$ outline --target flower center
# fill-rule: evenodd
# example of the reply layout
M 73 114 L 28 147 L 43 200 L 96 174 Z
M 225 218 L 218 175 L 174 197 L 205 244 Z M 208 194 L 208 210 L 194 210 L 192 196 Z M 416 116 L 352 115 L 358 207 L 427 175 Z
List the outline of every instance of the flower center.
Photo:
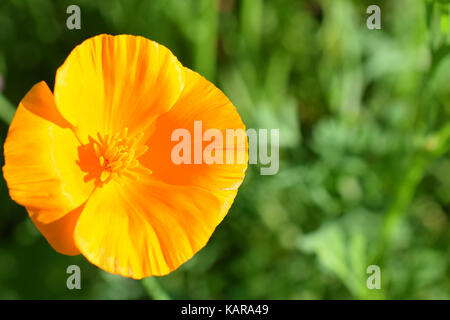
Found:
M 151 174 L 152 171 L 142 166 L 138 160 L 149 148 L 140 142 L 143 136 L 142 132 L 132 137 L 128 137 L 128 128 L 125 128 L 122 132 L 111 135 L 107 134 L 103 136 L 99 133 L 97 135 L 97 140 L 89 136 L 89 144 L 85 145 L 80 153 L 80 159 L 79 164 L 83 171 L 88 172 L 84 180 L 89 180 L 95 178 L 100 185 L 108 182 L 112 179 L 124 175 L 130 177 L 136 178 L 139 173 Z

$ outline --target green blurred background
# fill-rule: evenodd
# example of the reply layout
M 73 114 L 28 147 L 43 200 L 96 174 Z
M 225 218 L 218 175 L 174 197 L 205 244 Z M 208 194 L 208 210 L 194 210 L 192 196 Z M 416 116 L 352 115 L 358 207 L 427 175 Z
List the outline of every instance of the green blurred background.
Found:
M 24 209 L 10 200 L 4 180 L 0 184 L 0 299 L 46 298 L 67 299 L 144 299 L 148 298 L 207 299 L 450 299 L 450 238 L 449 219 L 450 197 L 450 41 L 449 0 L 393 0 L 389 1 L 307 0 L 98 0 L 2 0 L 0 4 L 0 117 L 6 120 L 11 117 L 9 106 L 15 106 L 34 83 L 44 80 L 53 88 L 55 72 L 72 49 L 86 38 L 102 33 L 141 35 L 168 46 L 183 64 L 201 73 L 223 90 L 235 104 L 248 128 L 280 128 L 280 172 L 275 176 L 261 176 L 257 165 L 250 166 L 232 209 L 213 235 L 208 245 L 191 260 L 168 276 L 136 281 L 108 274 L 88 263 L 82 256 L 70 257 L 56 253 L 29 220 Z M 366 269 L 371 263 L 381 267 L 382 290 L 368 290 Z M 366 9 L 372 3 L 381 7 L 382 30 L 368 30 Z M 72 264 L 80 265 L 82 290 L 68 290 L 66 268 Z M 66 8 L 73 3 L 81 7 L 81 30 L 68 30 Z M 2 121 L 0 131 L 2 142 L 7 134 L 7 121 Z

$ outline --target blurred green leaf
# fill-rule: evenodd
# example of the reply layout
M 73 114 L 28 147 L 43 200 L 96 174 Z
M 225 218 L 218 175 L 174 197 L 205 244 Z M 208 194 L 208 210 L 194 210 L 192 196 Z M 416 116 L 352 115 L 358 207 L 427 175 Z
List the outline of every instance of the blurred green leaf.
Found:
M 15 112 L 15 108 L 13 106 L 4 96 L 0 94 L 0 118 L 7 124 L 9 124 L 11 122 Z

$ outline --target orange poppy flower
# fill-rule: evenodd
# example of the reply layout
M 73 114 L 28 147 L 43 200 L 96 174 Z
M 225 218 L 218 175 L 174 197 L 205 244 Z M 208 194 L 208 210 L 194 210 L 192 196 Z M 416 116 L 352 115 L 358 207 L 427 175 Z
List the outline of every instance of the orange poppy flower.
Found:
M 63 254 L 72 255 L 82 254 L 92 263 L 109 272 L 138 279 L 147 276 L 168 274 L 190 258 L 204 246 L 229 209 L 245 174 L 247 163 L 221 164 L 175 164 L 171 159 L 171 151 L 176 142 L 171 141 L 171 133 L 180 127 L 193 132 L 193 121 L 202 121 L 203 129 L 212 128 L 221 130 L 245 128 L 235 108 L 223 93 L 199 74 L 184 67 L 166 47 L 142 37 L 126 35 L 115 36 L 99 35 L 85 41 L 74 49 L 57 72 L 53 94 L 45 82 L 39 82 L 28 92 L 20 103 L 10 127 L 4 147 L 5 164 L 3 171 L 12 199 L 26 208 L 33 222 L 55 250 Z M 248 150 L 247 144 L 244 148 L 235 147 L 237 154 Z

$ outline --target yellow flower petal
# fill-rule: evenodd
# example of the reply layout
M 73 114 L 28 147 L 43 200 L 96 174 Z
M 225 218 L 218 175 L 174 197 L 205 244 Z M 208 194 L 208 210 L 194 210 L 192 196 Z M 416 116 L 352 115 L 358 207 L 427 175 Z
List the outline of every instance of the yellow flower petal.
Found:
M 223 149 L 226 150 L 226 129 L 242 130 L 245 135 L 245 126 L 235 108 L 229 100 L 221 91 L 199 74 L 184 67 L 186 81 L 182 95 L 170 111 L 158 118 L 155 122 L 153 132 L 147 143 L 150 151 L 143 155 L 140 159 L 141 163 L 150 169 L 154 177 L 166 183 L 175 185 L 196 186 L 204 188 L 211 191 L 223 202 L 225 215 L 236 194 L 237 190 L 244 178 L 248 159 L 248 144 L 246 136 L 244 149 L 235 142 L 234 147 L 235 161 L 240 153 L 244 153 L 245 163 L 240 163 L 226 164 L 224 151 L 223 164 L 208 164 L 204 162 L 200 164 L 194 164 L 194 159 L 190 160 L 192 164 L 175 164 L 171 158 L 171 151 L 178 142 L 171 140 L 172 131 L 181 128 L 189 130 L 192 141 L 194 137 L 194 121 L 201 121 L 203 132 L 211 128 L 220 130 L 223 137 Z M 192 142 L 191 151 L 191 157 L 193 158 L 194 147 Z M 203 142 L 203 151 L 210 142 Z
M 34 219 L 46 223 L 54 221 L 80 205 L 86 200 L 94 185 L 83 183 L 83 173 L 76 163 L 78 155 L 77 149 L 78 143 L 67 121 L 63 119 L 56 109 L 52 93 L 44 82 L 40 82 L 33 87 L 22 100 L 11 123 L 4 146 L 5 164 L 3 168 L 3 173 L 8 185 L 11 198 L 33 212 Z
M 33 212 L 29 210 L 30 215 L 33 222 L 38 229 L 44 236 L 49 243 L 57 252 L 68 255 L 78 255 L 80 252 L 75 243 L 74 238 L 74 230 L 80 214 L 83 208 L 83 205 L 76 208 L 59 219 L 49 223 L 41 223 L 35 218 L 36 216 Z
M 97 189 L 87 203 L 80 217 L 75 230 L 75 238 L 78 248 L 92 263 L 109 272 L 137 279 L 154 275 L 163 275 L 167 274 L 189 259 L 206 244 L 214 229 L 221 220 L 221 204 L 215 197 L 201 188 L 173 186 L 165 184 L 153 179 L 145 179 L 138 181 L 124 179 L 120 185 L 113 180 L 102 188 Z
M 99 131 L 102 135 L 119 133 L 125 128 L 130 128 L 130 134 L 145 130 L 158 115 L 169 110 L 180 95 L 183 85 L 183 74 L 181 65 L 173 54 L 164 46 L 142 37 L 126 35 L 113 36 L 107 35 L 99 35 L 85 41 L 74 49 L 57 72 L 54 91 L 56 104 L 64 117 L 76 127 L 81 139 L 86 143 L 88 135 L 95 137 Z

